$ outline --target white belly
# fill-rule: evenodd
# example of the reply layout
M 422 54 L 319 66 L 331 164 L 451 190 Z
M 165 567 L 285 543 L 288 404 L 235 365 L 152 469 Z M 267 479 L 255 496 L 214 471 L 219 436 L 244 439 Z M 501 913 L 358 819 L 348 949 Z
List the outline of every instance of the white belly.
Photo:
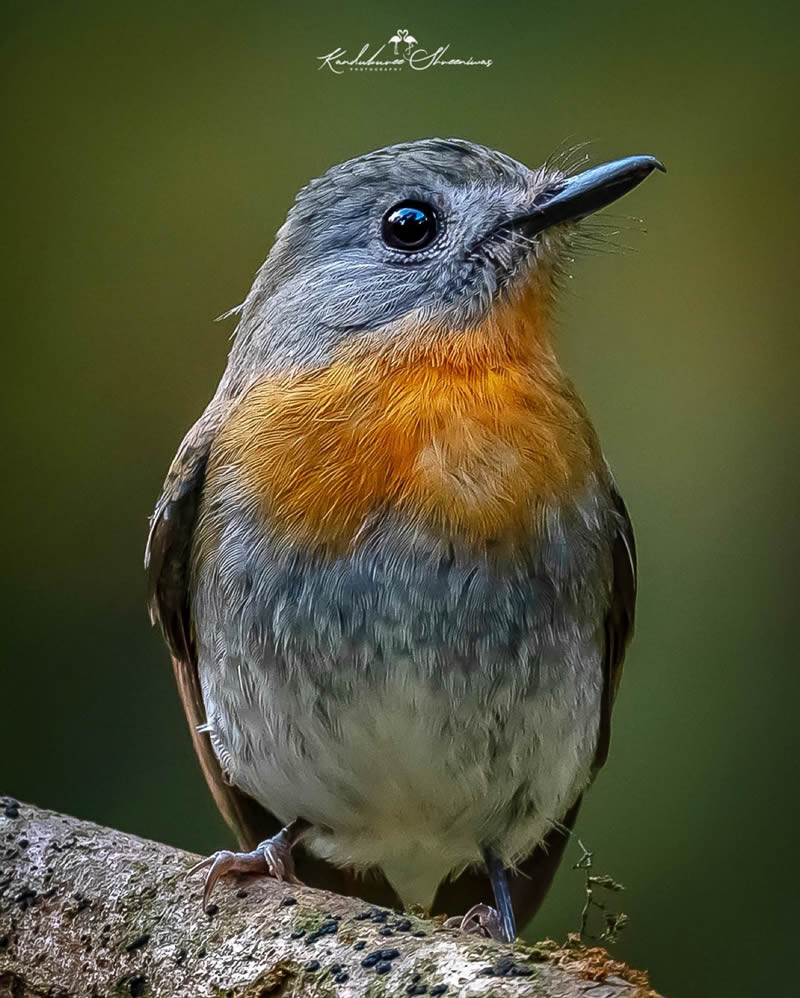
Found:
M 246 664 L 201 670 L 212 743 L 231 780 L 285 822 L 302 816 L 315 826 L 305 842 L 313 851 L 339 865 L 361 868 L 380 866 L 405 903 L 429 905 L 440 881 L 481 859 L 480 846 L 490 843 L 508 865 L 527 856 L 588 784 L 600 710 L 601 675 L 598 651 L 589 645 L 577 650 L 572 662 L 537 666 L 535 688 L 507 685 L 459 692 L 420 678 L 400 661 L 379 681 L 354 674 L 348 686 L 339 674 L 336 694 L 298 678 L 290 684 L 248 669 Z

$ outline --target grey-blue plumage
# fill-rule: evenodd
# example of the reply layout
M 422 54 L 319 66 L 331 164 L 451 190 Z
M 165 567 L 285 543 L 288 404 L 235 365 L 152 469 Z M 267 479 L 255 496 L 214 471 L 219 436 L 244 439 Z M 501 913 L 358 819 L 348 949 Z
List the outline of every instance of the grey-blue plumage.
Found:
M 611 597 L 613 541 L 618 524 L 608 487 L 597 485 L 571 509 L 543 510 L 524 550 L 514 554 L 501 550 L 477 559 L 474 551 L 399 523 L 389 515 L 374 524 L 358 552 L 333 559 L 293 550 L 269 537 L 260 521 L 242 516 L 235 484 L 229 492 L 217 483 L 212 511 L 201 503 L 198 530 L 219 536 L 218 544 L 195 555 L 192 591 L 199 670 L 212 745 L 229 779 L 287 823 L 300 813 L 315 827 L 309 841 L 317 854 L 357 869 L 381 868 L 405 904 L 431 905 L 440 882 L 480 859 L 480 844 L 492 846 L 508 866 L 523 860 L 566 813 L 589 781 L 597 742 L 603 684 L 604 623 Z

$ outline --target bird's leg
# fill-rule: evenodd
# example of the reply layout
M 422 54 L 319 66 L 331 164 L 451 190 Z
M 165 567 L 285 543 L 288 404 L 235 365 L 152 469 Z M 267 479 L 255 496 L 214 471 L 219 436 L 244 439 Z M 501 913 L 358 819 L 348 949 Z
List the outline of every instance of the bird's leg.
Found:
M 220 878 L 232 873 L 238 873 L 270 876 L 278 880 L 296 884 L 300 883 L 295 874 L 292 848 L 311 825 L 306 820 L 299 818 L 291 822 L 272 837 L 261 842 L 250 852 L 234 852 L 226 850 L 220 850 L 198 863 L 189 870 L 187 876 L 200 870 L 208 869 L 204 886 L 202 902 L 204 910 L 208 907 L 208 902 L 215 885 Z
M 508 884 L 507 871 L 499 857 L 488 847 L 484 852 L 486 865 L 492 887 L 503 941 L 512 943 L 516 937 L 516 924 Z
M 493 891 L 496 909 L 482 902 L 471 907 L 462 918 L 449 918 L 445 924 L 472 933 L 479 933 L 501 942 L 513 942 L 516 937 L 516 925 L 507 880 L 507 872 L 500 858 L 488 846 L 484 850 L 484 860 Z

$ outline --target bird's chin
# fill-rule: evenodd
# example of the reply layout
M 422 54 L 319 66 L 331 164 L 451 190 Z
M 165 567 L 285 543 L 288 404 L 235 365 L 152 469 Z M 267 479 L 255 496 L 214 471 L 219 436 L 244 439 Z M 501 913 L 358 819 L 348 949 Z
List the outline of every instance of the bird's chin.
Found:
M 563 277 L 569 257 L 570 231 L 573 227 L 562 226 L 557 229 L 540 233 L 531 239 L 518 232 L 499 233 L 481 245 L 480 253 L 484 276 L 484 280 L 491 302 L 489 307 L 530 294 L 549 300 Z M 476 301 L 483 302 L 486 309 L 486 293 L 476 295 Z

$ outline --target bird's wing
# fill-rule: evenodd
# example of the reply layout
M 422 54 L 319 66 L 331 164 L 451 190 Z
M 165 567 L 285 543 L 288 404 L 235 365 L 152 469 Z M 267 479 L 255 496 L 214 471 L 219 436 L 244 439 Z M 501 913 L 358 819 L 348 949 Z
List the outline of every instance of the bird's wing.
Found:
M 199 676 L 189 593 L 189 569 L 192 538 L 210 450 L 227 408 L 213 402 L 184 439 L 171 466 L 152 518 L 145 556 L 145 566 L 148 574 L 150 615 L 153 622 L 159 624 L 169 647 L 178 688 L 201 767 L 216 804 L 244 850 L 279 831 L 280 822 L 256 801 L 229 783 L 224 776 L 204 727 L 206 718 Z M 298 876 L 309 884 L 339 893 L 359 896 L 373 903 L 396 906 L 399 901 L 384 878 L 377 876 L 366 879 L 339 869 L 298 849 L 295 859 Z
M 226 783 L 207 734 L 201 730 L 206 720 L 198 671 L 189 597 L 189 570 L 192 536 L 210 450 L 222 417 L 221 411 L 212 404 L 184 439 L 171 465 L 151 521 L 145 556 L 145 567 L 148 574 L 149 606 L 152 621 L 159 624 L 169 648 L 179 693 L 186 715 L 193 743 L 207 782 L 219 809 L 240 840 L 250 839 L 250 828 L 262 818 L 262 810 L 250 799 Z
M 599 730 L 593 768 L 595 775 L 605 762 L 609 751 L 612 709 L 621 678 L 624 656 L 634 630 L 637 578 L 637 558 L 633 528 L 626 506 L 615 488 L 611 493 L 614 505 L 613 512 L 616 527 L 612 549 L 613 581 L 610 606 L 604 622 L 604 639 L 603 672 L 604 683 Z
M 612 707 L 621 677 L 623 658 L 633 632 L 636 590 L 636 552 L 632 525 L 623 500 L 614 489 L 612 493 L 615 531 L 612 546 L 613 579 L 610 604 L 603 626 L 603 672 L 604 682 L 598 737 L 593 765 L 593 776 L 602 767 L 608 755 Z M 508 878 L 510 893 L 518 921 L 521 927 L 534 916 L 545 897 L 558 867 L 575 822 L 582 800 L 582 794 L 558 824 L 554 826 L 534 851 Z M 469 869 L 454 880 L 441 886 L 433 910 L 451 913 L 467 910 L 473 904 L 491 897 L 493 892 L 487 875 L 483 870 Z

